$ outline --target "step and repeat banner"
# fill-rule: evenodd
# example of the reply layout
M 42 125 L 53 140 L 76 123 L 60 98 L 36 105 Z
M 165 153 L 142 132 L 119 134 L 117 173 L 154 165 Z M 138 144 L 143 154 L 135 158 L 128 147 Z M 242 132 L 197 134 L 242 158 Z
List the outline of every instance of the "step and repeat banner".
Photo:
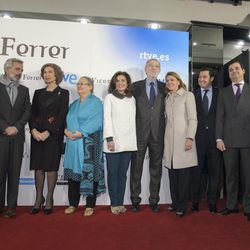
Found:
M 161 72 L 158 78 L 163 81 L 167 71 L 177 71 L 188 86 L 188 32 L 164 30 L 155 30 L 144 28 L 121 26 L 89 24 L 85 25 L 79 23 L 25 19 L 6 19 L 0 18 L 0 72 L 3 73 L 3 64 L 9 57 L 15 57 L 24 61 L 24 70 L 21 82 L 29 88 L 31 100 L 36 89 L 45 87 L 40 75 L 40 68 L 46 63 L 56 63 L 62 68 L 65 74 L 61 87 L 68 89 L 70 93 L 70 103 L 78 97 L 76 90 L 76 84 L 79 78 L 84 75 L 89 76 L 95 81 L 94 94 L 103 100 L 107 92 L 107 88 L 112 75 L 119 70 L 126 71 L 131 75 L 133 82 L 146 77 L 144 70 L 145 62 L 153 57 L 161 62 Z M 30 146 L 30 132 L 27 124 L 26 129 L 26 140 L 21 173 L 18 205 L 32 205 L 35 198 L 34 173 L 29 170 Z M 67 185 L 63 177 L 63 154 L 62 157 L 54 199 L 56 205 L 68 205 L 67 190 Z M 142 203 L 148 203 L 149 191 L 149 157 L 146 153 L 142 181 Z M 164 167 L 160 195 L 160 203 L 171 203 L 167 171 Z M 97 204 L 109 204 L 108 192 L 98 198 Z M 124 203 L 130 205 L 129 172 Z M 81 201 L 83 205 L 86 201 Z

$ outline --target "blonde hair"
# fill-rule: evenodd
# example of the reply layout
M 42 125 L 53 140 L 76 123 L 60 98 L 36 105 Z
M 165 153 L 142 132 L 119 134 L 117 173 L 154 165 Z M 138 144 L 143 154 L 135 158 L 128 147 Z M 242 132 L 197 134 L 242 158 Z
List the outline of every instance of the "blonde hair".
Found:
M 184 90 L 188 90 L 186 88 L 186 86 L 179 75 L 175 72 L 171 71 L 173 72 L 167 72 L 166 76 L 165 77 L 165 81 L 167 81 L 167 77 L 170 76 L 172 76 L 176 78 L 180 83 L 180 86 L 179 84 L 178 89 L 183 88 Z M 168 91 L 167 85 L 166 88 Z

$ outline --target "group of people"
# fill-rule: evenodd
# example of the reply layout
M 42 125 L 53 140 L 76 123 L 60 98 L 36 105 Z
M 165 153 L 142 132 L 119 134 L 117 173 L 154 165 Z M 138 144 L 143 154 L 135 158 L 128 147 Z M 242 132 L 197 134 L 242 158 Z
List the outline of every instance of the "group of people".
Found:
M 163 165 L 168 168 L 172 204 L 168 208 L 168 212 L 175 212 L 178 217 L 182 217 L 187 210 L 188 204 L 191 199 L 193 212 L 198 212 L 201 199 L 202 174 L 206 168 L 208 178 L 207 199 L 209 211 L 217 214 L 217 202 L 219 198 L 221 186 L 222 160 L 224 157 L 227 200 L 225 209 L 218 213 L 224 215 L 238 212 L 239 171 L 243 177 L 244 195 L 243 199 L 244 215 L 250 220 L 250 155 L 250 87 L 244 80 L 244 67 L 237 60 L 229 64 L 229 74 L 232 84 L 218 92 L 212 85 L 214 78 L 213 71 L 209 68 L 201 68 L 198 80 L 199 88 L 193 92 L 188 91 L 180 76 L 175 72 L 168 72 L 165 77 L 165 83 L 156 80 L 161 70 L 160 62 L 155 59 L 147 60 L 145 67 L 146 79 L 132 83 L 129 73 L 121 71 L 116 72 L 111 79 L 108 89 L 108 93 L 103 102 L 93 94 L 94 86 L 93 80 L 86 76 L 81 76 L 76 86 L 79 97 L 69 107 L 69 92 L 59 86 L 63 78 L 63 72 L 58 65 L 50 63 L 41 67 L 41 76 L 47 87 L 35 91 L 31 105 L 28 88 L 20 84 L 24 64 L 20 59 L 11 58 L 4 63 L 4 74 L 0 76 L 0 211 L 2 214 L 5 203 L 7 177 L 7 210 L 4 217 L 13 218 L 16 212 L 19 178 L 22 159 L 24 138 L 24 126 L 28 121 L 31 135 L 30 169 L 34 171 L 35 179 L 36 197 L 34 205 L 30 211 L 31 214 L 39 213 L 44 205 L 44 214 L 51 214 L 53 210 L 53 197 L 63 146 L 64 135 L 66 139 L 64 156 L 64 176 L 68 183 L 68 193 L 69 205 L 65 210 L 65 214 L 72 214 L 77 210 L 81 196 L 86 197 L 85 216 L 91 216 L 94 212 L 97 196 L 105 192 L 103 151 L 107 161 L 107 181 L 112 213 L 117 215 L 126 212 L 124 201 L 128 169 L 131 162 L 130 187 L 132 210 L 137 213 L 140 209 L 141 182 L 145 153 L 148 148 L 150 181 L 149 186 L 149 208 L 155 213 L 159 212 L 159 195 Z M 48 188 L 46 197 L 44 197 L 44 185 L 46 175 Z

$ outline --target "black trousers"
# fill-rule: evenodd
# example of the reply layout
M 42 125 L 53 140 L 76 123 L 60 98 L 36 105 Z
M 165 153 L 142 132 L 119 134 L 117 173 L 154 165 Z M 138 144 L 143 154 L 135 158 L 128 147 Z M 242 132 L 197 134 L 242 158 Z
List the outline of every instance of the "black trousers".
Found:
M 130 179 L 130 185 L 131 199 L 132 203 L 141 203 L 141 196 L 140 198 L 141 191 L 141 180 L 145 155 L 147 147 L 149 151 L 149 164 L 150 180 L 149 189 L 150 193 L 149 202 L 151 204 L 158 204 L 160 198 L 159 195 L 160 186 L 161 182 L 162 170 L 163 145 L 163 141 L 154 141 L 151 135 L 147 141 L 142 141 L 138 140 L 138 151 L 132 154 L 131 166 Z
M 186 210 L 188 205 L 189 199 L 190 174 L 191 168 L 184 168 L 182 169 L 169 169 L 168 171 L 169 175 L 170 191 L 172 202 L 172 206 L 177 212 L 181 212 L 185 213 Z
M 202 142 L 197 147 L 198 162 L 198 166 L 191 168 L 191 174 L 190 181 L 191 201 L 194 203 L 200 203 L 201 197 L 201 187 L 202 175 L 207 167 L 208 182 L 207 191 L 207 201 L 209 205 L 216 206 L 219 197 L 219 193 L 222 186 L 222 153 L 214 146 L 210 145 L 208 134 L 208 130 L 206 134 L 203 139 L 202 137 Z
M 71 179 L 68 179 L 68 197 L 70 206 L 72 206 L 77 207 L 79 203 L 80 199 L 80 182 L 75 181 Z M 94 208 L 96 203 L 97 193 L 97 188 L 98 184 L 97 182 L 93 182 L 93 196 L 90 196 L 86 197 L 86 208 Z
M 4 207 L 5 203 L 6 189 L 6 180 L 7 182 L 7 205 L 9 209 L 16 209 L 17 203 L 18 192 L 19 184 L 19 180 L 22 160 L 23 154 L 23 147 L 24 143 L 20 141 L 10 140 L 6 142 L 0 142 L 0 211 Z
M 239 174 L 241 170 L 241 172 L 244 184 L 243 206 L 246 213 L 250 213 L 250 148 L 231 148 L 227 147 L 223 154 L 225 167 L 226 179 L 226 187 L 227 199 L 226 206 L 230 209 L 234 209 L 238 208 L 238 203 L 239 181 Z

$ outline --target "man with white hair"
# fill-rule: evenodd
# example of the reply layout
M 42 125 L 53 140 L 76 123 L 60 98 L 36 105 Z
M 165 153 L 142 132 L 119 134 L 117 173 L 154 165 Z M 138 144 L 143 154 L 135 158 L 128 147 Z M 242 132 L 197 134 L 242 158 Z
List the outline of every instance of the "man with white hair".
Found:
M 23 147 L 25 138 L 24 133 L 24 127 L 28 120 L 30 115 L 30 108 L 31 108 L 28 88 L 20 84 L 20 80 L 23 72 L 23 61 L 15 58 L 9 58 L 4 65 L 4 74 L 0 75 L 0 153 L 0 213 L 2 213 L 5 204 L 6 188 L 6 178 L 7 180 L 7 204 L 8 208 L 5 214 L 6 219 L 14 217 L 16 213 L 19 179 L 23 154 Z

